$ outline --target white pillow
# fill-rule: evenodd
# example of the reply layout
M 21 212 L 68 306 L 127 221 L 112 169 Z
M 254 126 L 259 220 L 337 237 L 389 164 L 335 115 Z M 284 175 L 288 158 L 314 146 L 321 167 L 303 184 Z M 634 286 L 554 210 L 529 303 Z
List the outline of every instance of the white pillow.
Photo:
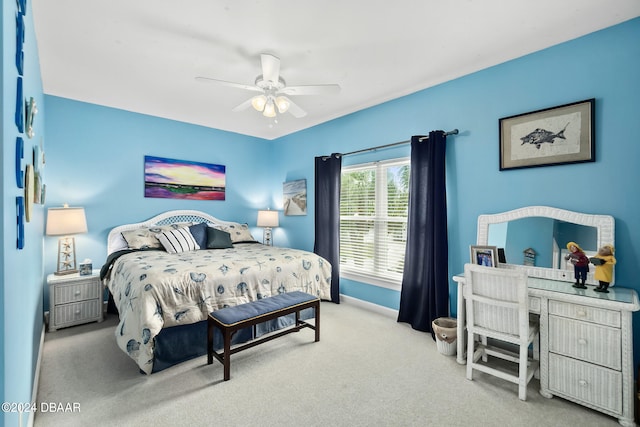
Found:
M 161 243 L 167 252 L 172 253 L 180 253 L 190 251 L 199 250 L 200 248 L 188 227 L 183 227 L 178 229 L 165 231 L 156 235 L 156 237 Z
M 156 237 L 158 233 L 183 227 L 193 225 L 190 223 L 176 223 L 167 225 L 144 227 L 123 231 L 120 233 L 126 242 L 129 249 L 162 248 L 161 244 Z
M 231 239 L 232 243 L 240 243 L 257 242 L 251 234 L 248 224 L 232 223 L 224 225 L 215 225 L 214 227 L 230 234 Z

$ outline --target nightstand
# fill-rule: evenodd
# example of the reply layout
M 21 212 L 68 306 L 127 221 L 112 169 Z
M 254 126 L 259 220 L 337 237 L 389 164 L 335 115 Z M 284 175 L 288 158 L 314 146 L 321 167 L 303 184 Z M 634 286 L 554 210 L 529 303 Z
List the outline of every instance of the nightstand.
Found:
M 103 287 L 99 275 L 99 270 L 93 270 L 91 275 L 80 276 L 78 273 L 58 276 L 53 274 L 47 275 L 47 283 L 49 287 L 49 332 L 62 328 L 96 321 L 100 323 L 103 319 Z

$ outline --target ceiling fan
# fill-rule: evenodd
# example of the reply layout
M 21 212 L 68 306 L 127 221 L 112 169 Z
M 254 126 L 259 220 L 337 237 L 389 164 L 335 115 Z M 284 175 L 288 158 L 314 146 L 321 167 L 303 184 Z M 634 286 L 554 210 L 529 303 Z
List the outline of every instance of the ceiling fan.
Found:
M 270 54 L 261 54 L 262 74 L 256 78 L 254 85 L 230 82 L 206 77 L 195 77 L 197 81 L 214 83 L 261 93 L 245 101 L 231 110 L 235 112 L 244 110 L 251 106 L 257 111 L 262 112 L 264 116 L 272 118 L 276 116 L 276 112 L 283 113 L 288 112 L 297 118 L 304 117 L 307 113 L 290 99 L 289 96 L 306 95 L 337 94 L 340 90 L 340 86 L 336 84 L 306 85 L 300 86 L 287 86 L 285 81 L 280 75 L 280 58 Z

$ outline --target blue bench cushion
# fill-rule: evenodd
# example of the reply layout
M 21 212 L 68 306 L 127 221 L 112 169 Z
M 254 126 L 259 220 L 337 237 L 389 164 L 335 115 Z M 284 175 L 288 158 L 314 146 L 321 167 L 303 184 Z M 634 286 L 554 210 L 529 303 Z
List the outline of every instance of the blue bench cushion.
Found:
M 263 316 L 301 304 L 318 299 L 316 296 L 300 291 L 293 291 L 235 306 L 225 308 L 212 312 L 211 316 L 225 326 L 230 326 L 250 319 L 254 319 Z

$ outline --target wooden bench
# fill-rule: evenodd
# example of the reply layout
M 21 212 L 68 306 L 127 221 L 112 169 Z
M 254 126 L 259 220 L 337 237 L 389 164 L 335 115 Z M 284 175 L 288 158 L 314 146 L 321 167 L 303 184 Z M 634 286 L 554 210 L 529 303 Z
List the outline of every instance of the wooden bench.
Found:
M 298 291 L 294 291 L 277 295 L 232 307 L 227 307 L 210 313 L 208 317 L 208 336 L 207 341 L 208 364 L 212 364 L 214 356 L 224 367 L 224 381 L 230 380 L 230 355 L 290 333 L 295 332 L 307 327 L 315 330 L 315 342 L 320 341 L 320 299 L 313 295 Z M 295 324 L 277 333 L 267 335 L 261 338 L 257 338 L 245 344 L 231 348 L 231 342 L 233 334 L 241 329 L 259 324 L 295 312 Z M 218 328 L 222 334 L 224 343 L 222 353 L 216 352 L 213 347 L 214 328 Z M 315 324 L 310 324 L 300 319 L 300 312 L 308 308 L 314 308 L 315 316 Z

